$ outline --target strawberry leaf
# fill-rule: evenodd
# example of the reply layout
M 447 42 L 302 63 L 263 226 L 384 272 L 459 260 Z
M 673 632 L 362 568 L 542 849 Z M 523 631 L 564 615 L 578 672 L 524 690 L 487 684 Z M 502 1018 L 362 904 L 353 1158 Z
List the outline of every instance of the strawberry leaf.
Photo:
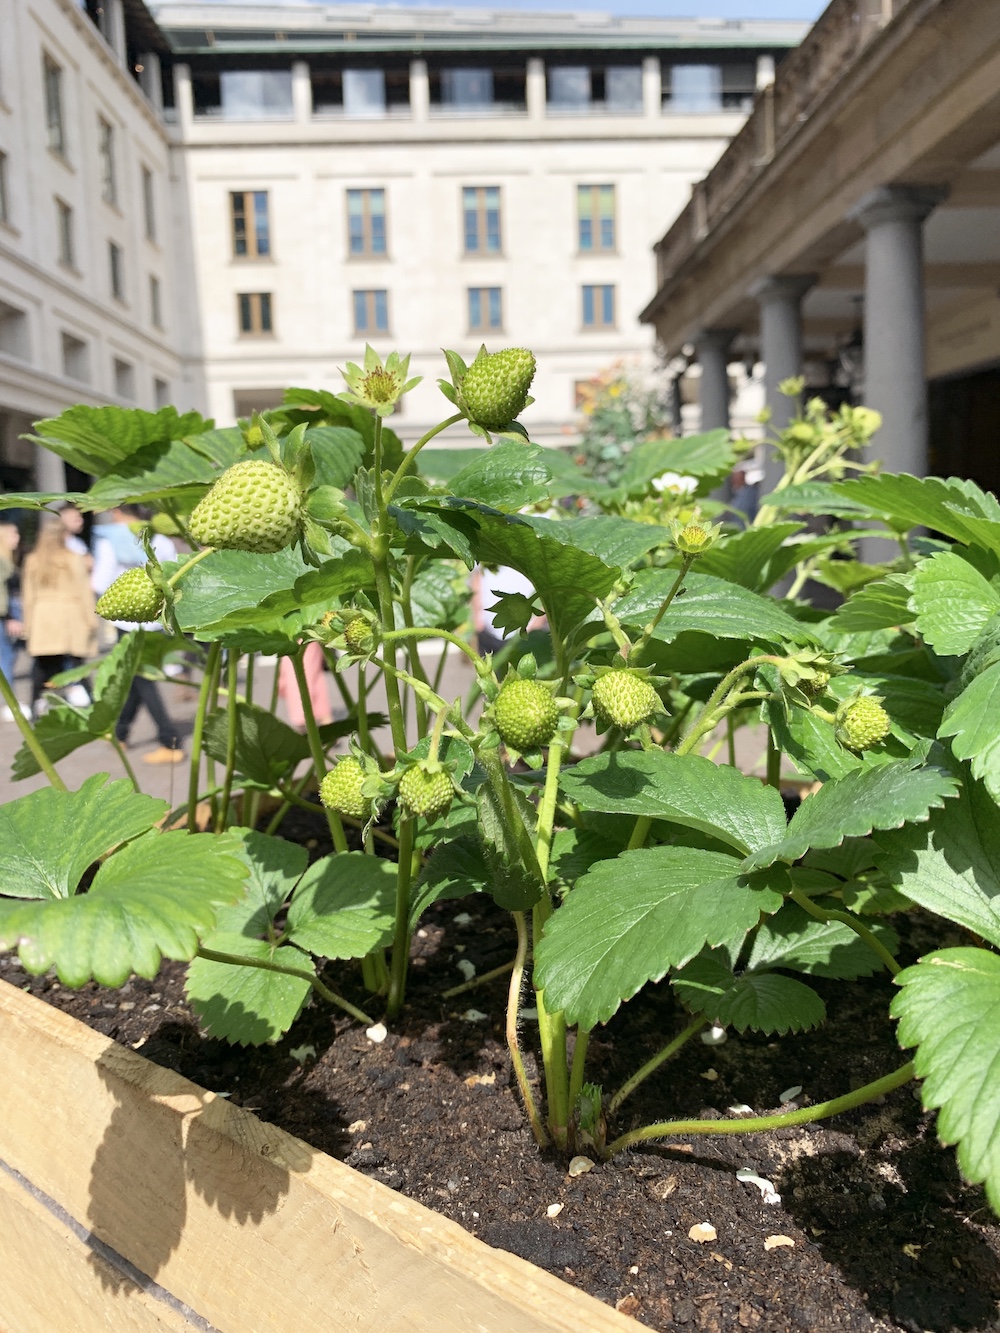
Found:
M 937 654 L 948 656 L 967 653 L 985 626 L 1000 609 L 1000 594 L 970 562 L 953 551 L 944 551 L 919 564 L 913 579 L 912 606 L 916 613 L 916 630 Z
M 690 1009 L 724 1025 L 732 1026 L 741 1033 L 749 1029 L 769 1035 L 805 1031 L 820 1025 L 826 1017 L 825 1005 L 819 995 L 810 987 L 794 979 L 768 972 L 747 972 L 739 976 L 734 975 L 724 950 L 704 952 L 693 959 L 671 979 L 671 984 Z
M 189 966 L 185 990 L 188 998 L 210 1036 L 245 1045 L 257 1045 L 278 1040 L 297 1018 L 310 994 L 311 985 L 308 979 L 266 969 L 219 962 L 198 957 Z M 217 931 L 205 945 L 217 951 L 299 969 L 310 974 L 315 971 L 313 961 L 298 949 Z
M 324 958 L 338 959 L 359 958 L 390 942 L 393 928 L 396 879 L 396 867 L 385 860 L 356 851 L 328 856 L 313 864 L 303 876 L 293 894 L 287 920 L 287 939 L 299 947 Z
M 273 926 L 276 915 L 290 896 L 308 863 L 308 852 L 304 847 L 284 839 L 241 828 L 230 830 L 234 851 L 245 863 L 249 872 L 245 892 L 237 902 L 219 909 L 216 915 L 216 930 L 251 938 L 263 935 Z M 205 944 L 213 937 L 206 937 Z
M 781 968 L 829 978 L 854 979 L 880 972 L 883 966 L 877 955 L 851 928 L 839 921 L 821 922 L 811 917 L 795 903 L 786 903 L 776 914 L 763 922 L 755 937 L 747 963 L 748 970 L 753 971 L 772 968 Z M 899 944 L 897 934 L 882 922 L 876 922 L 870 927 L 891 953 Z

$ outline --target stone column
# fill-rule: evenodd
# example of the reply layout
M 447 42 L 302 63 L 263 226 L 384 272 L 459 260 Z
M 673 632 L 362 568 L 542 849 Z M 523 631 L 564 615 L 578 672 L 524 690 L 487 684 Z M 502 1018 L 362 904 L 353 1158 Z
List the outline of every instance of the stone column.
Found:
M 737 331 L 733 329 L 707 329 L 700 332 L 695 340 L 696 355 L 701 371 L 699 386 L 699 395 L 701 411 L 701 430 L 728 429 L 730 425 L 730 402 L 728 372 L 728 351 Z
M 183 63 L 175 65 L 173 69 L 175 105 L 177 122 L 185 137 L 191 130 L 194 118 L 194 102 L 190 66 Z
M 428 69 L 425 59 L 415 59 L 410 61 L 409 87 L 410 107 L 411 115 L 414 121 L 426 122 L 429 118 L 430 95 Z
M 296 122 L 302 124 L 308 124 L 312 117 L 312 93 L 309 64 L 304 61 L 295 61 L 292 66 L 292 91 L 293 113 Z
M 862 198 L 849 215 L 866 230 L 864 329 L 864 404 L 882 413 L 883 425 L 874 438 L 871 455 L 882 459 L 887 472 L 905 471 L 923 476 L 927 469 L 928 427 L 925 369 L 922 222 L 947 193 L 940 187 L 879 187 Z
M 123 0 L 105 0 L 101 11 L 100 29 L 122 66 L 126 63 L 126 38 Z
M 40 445 L 35 445 L 35 484 L 41 492 L 61 493 L 66 491 L 67 486 L 65 462 L 61 457 Z
M 784 380 L 800 375 L 802 366 L 802 329 L 801 306 L 803 297 L 816 280 L 816 275 L 779 275 L 761 279 L 751 288 L 750 295 L 758 301 L 760 309 L 760 356 L 764 364 L 765 406 L 770 410 L 769 431 L 779 433 L 789 424 L 800 408 L 797 400 L 780 393 L 778 387 Z M 783 472 L 782 466 L 773 449 L 767 449 L 765 461 L 765 474 L 761 487 L 761 495 L 767 494 L 780 479 Z
M 159 112 L 163 112 L 162 77 L 161 63 L 159 55 L 155 52 L 150 51 L 142 54 L 140 58 L 142 69 L 139 82 L 146 97 L 153 107 Z
M 642 75 L 643 113 L 646 118 L 659 118 L 662 112 L 662 77 L 660 56 L 648 56 L 643 59 Z
M 526 104 L 528 117 L 532 120 L 544 120 L 546 113 L 546 78 L 544 61 L 538 57 L 533 57 L 528 60 L 526 70 Z

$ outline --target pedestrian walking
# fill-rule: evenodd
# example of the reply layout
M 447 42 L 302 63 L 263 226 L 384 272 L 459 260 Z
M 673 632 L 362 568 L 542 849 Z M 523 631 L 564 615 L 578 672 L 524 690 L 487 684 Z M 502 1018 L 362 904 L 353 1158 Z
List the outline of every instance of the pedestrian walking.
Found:
M 21 622 L 20 585 L 17 557 L 20 541 L 20 532 L 16 524 L 9 522 L 0 522 L 0 672 L 13 689 L 18 646 L 23 636 L 23 626 Z M 7 704 L 0 708 L 0 718 L 7 721 L 13 721 L 13 714 Z
M 100 596 L 126 569 L 145 566 L 147 562 L 145 551 L 130 525 L 142 517 L 142 510 L 127 504 L 111 511 L 111 522 L 95 527 L 94 565 L 92 579 L 93 591 Z M 180 764 L 184 757 L 176 726 L 169 714 L 156 682 L 137 674 L 133 678 L 115 728 L 116 739 L 127 745 L 132 726 L 140 708 L 146 708 L 156 728 L 158 744 L 156 749 L 142 756 L 144 764 Z M 151 542 L 154 553 L 161 563 L 176 558 L 176 548 L 169 538 L 161 534 L 153 534 Z M 115 621 L 119 639 L 130 631 L 140 627 L 150 632 L 162 632 L 162 626 L 158 621 L 139 626 L 132 622 Z
M 58 520 L 50 520 L 42 524 L 35 547 L 24 559 L 22 579 L 23 622 L 27 650 L 32 659 L 32 710 L 37 717 L 44 709 L 42 695 L 50 678 L 70 666 L 78 665 L 95 652 L 97 619 L 94 609 L 95 602 L 84 557 L 66 548 L 66 530 Z

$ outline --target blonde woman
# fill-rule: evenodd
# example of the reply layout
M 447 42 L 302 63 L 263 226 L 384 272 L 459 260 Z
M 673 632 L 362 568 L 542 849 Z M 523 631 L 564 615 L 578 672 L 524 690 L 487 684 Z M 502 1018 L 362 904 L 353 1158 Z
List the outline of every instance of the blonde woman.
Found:
M 97 619 L 87 566 L 83 556 L 67 548 L 65 527 L 56 520 L 44 523 L 33 551 L 25 557 L 22 574 L 23 620 L 27 651 L 32 658 L 32 706 L 37 715 L 39 701 L 49 678 L 67 667 L 78 663 L 96 651 Z

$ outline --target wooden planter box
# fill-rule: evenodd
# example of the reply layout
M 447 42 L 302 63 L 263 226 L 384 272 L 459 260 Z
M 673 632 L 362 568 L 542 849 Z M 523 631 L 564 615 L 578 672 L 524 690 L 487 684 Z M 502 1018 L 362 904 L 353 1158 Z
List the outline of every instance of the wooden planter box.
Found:
M 453 1333 L 626 1333 L 640 1325 L 530 1264 L 484 1244 L 451 1222 L 111 1040 L 6 983 L 0 982 L 0 1248 L 0 1326 L 8 1333 L 123 1333 L 196 1329 L 226 1333 L 338 1333 L 342 1330 Z

